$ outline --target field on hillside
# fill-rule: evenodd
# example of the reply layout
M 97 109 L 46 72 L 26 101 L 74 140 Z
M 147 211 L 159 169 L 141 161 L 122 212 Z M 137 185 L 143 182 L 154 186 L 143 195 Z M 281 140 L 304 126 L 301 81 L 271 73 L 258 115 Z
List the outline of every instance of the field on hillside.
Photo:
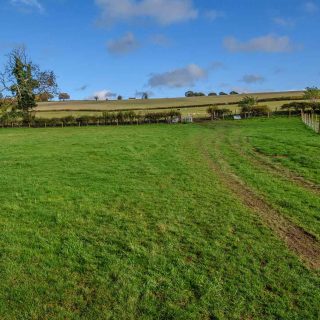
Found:
M 52 118 L 60 118 L 68 116 L 72 116 L 76 118 L 86 115 L 87 116 L 102 116 L 104 112 L 90 111 L 46 111 L 44 112 L 37 112 L 36 115 L 39 118 L 49 119 Z M 207 111 L 208 107 L 184 107 L 179 110 L 183 116 L 191 115 L 195 118 L 203 118 L 208 117 Z M 286 103 L 293 102 L 288 100 L 289 101 L 276 101 L 260 103 L 258 104 L 263 105 L 267 105 L 272 111 L 281 110 L 281 106 Z M 240 108 L 236 105 L 228 105 L 230 106 L 221 105 L 221 108 L 227 108 L 231 110 L 234 114 L 240 113 Z M 146 110 L 137 111 L 135 112 L 143 114 L 146 112 L 163 112 L 163 109 L 144 109 Z
M 0 270 L 0 319 L 236 319 L 319 319 L 320 315 L 320 137 L 302 124 L 298 118 L 258 119 L 239 121 L 223 121 L 184 125 L 160 125 L 35 129 L 0 129 L 0 245 L 1 249 Z
M 138 99 L 134 100 L 112 101 L 75 101 L 55 102 L 39 103 L 36 109 L 38 117 L 48 118 L 55 117 L 61 117 L 69 115 L 79 116 L 85 114 L 97 114 L 106 111 L 134 110 L 143 112 L 148 111 L 158 112 L 166 108 L 181 108 L 182 114 L 192 114 L 195 116 L 202 116 L 206 114 L 207 105 L 212 104 L 221 104 L 222 107 L 229 103 L 234 103 L 239 101 L 246 95 L 235 95 L 231 96 L 201 97 L 165 99 L 156 99 L 142 100 Z M 304 92 L 298 91 L 296 92 L 262 93 L 252 94 L 260 99 L 272 99 L 284 97 L 302 97 Z M 267 104 L 273 110 L 290 101 L 273 101 L 260 104 Z M 231 105 L 227 107 L 235 111 L 238 109 L 238 105 Z

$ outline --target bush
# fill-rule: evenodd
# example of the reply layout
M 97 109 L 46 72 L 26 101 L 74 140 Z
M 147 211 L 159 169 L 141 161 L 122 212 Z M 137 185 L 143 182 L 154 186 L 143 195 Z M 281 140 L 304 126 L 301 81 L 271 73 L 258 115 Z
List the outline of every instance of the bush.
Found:
M 79 121 L 83 126 L 83 124 L 88 125 L 90 123 L 91 119 L 91 117 L 89 116 L 82 116 L 76 119 L 78 123 Z
M 281 106 L 281 109 L 284 110 L 302 111 L 307 110 L 320 110 L 320 103 L 302 102 L 295 101 L 295 102 L 288 103 Z
M 212 120 L 216 118 L 220 118 L 226 116 L 224 115 L 229 115 L 233 112 L 231 110 L 226 108 L 222 109 L 216 106 L 212 106 L 207 109 L 207 113 L 210 115 Z
M 241 107 L 241 112 L 243 113 L 247 113 L 252 112 L 252 110 L 256 107 L 257 107 L 258 99 L 252 96 L 245 96 L 239 103 L 239 107 Z
M 71 125 L 76 123 L 76 119 L 72 116 L 66 116 L 68 117 L 61 118 L 61 122 L 66 125 Z
M 265 105 L 258 105 L 253 107 L 252 107 L 251 111 L 253 115 L 259 116 L 268 115 L 271 111 L 269 107 Z

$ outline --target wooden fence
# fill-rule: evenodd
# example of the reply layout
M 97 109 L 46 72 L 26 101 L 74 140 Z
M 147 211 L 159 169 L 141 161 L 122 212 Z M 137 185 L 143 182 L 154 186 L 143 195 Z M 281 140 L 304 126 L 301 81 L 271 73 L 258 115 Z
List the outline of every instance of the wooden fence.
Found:
M 302 111 L 301 114 L 302 121 L 309 127 L 315 131 L 316 133 L 320 133 L 320 119 L 319 115 L 318 115 L 314 113 L 306 113 Z

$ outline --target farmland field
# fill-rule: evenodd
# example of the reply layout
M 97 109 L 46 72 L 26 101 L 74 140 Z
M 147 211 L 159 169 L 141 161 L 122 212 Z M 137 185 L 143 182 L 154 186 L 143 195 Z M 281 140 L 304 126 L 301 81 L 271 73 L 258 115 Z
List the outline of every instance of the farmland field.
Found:
M 232 104 L 241 100 L 245 94 L 240 95 L 205 97 L 200 97 L 165 99 L 154 99 L 144 100 L 138 99 L 134 100 L 112 101 L 68 101 L 39 103 L 36 109 L 37 116 L 43 118 L 62 117 L 70 115 L 76 116 L 98 114 L 104 111 L 134 110 L 138 112 L 142 112 L 151 111 L 156 112 L 168 108 L 173 108 L 177 109 L 181 108 L 181 113 L 185 115 L 188 114 L 192 114 L 196 117 L 203 117 L 206 113 L 207 105 L 214 104 L 219 104 L 225 108 L 225 105 L 231 103 L 228 108 L 234 111 L 240 110 L 236 104 Z M 304 92 L 298 91 L 293 92 L 261 93 L 251 94 L 260 99 L 273 99 L 287 97 L 295 98 L 293 97 L 301 98 Z M 266 103 L 262 102 L 263 105 L 267 105 L 273 110 L 290 101 L 272 101 Z
M 260 118 L 242 121 L 222 121 L 185 125 L 158 125 L 37 129 L 0 129 L 0 249 L 0 319 L 319 319 L 320 315 L 320 137 L 302 124 L 298 118 Z

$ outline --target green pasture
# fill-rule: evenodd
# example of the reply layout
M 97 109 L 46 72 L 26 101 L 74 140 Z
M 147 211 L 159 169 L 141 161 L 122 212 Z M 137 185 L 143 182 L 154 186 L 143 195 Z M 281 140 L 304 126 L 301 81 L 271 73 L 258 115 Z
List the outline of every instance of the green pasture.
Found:
M 312 268 L 283 242 L 260 217 L 223 183 L 224 174 L 213 169 L 211 164 L 227 163 L 230 171 L 245 185 L 289 221 L 312 235 L 317 243 L 320 239 L 320 201 L 316 186 L 320 184 L 320 137 L 304 126 L 298 118 L 260 118 L 243 121 L 220 121 L 201 124 L 31 129 L 0 129 L 0 255 L 0 319 L 237 319 L 320 319 L 320 270 Z M 294 179 L 295 175 L 300 177 L 299 183 Z

